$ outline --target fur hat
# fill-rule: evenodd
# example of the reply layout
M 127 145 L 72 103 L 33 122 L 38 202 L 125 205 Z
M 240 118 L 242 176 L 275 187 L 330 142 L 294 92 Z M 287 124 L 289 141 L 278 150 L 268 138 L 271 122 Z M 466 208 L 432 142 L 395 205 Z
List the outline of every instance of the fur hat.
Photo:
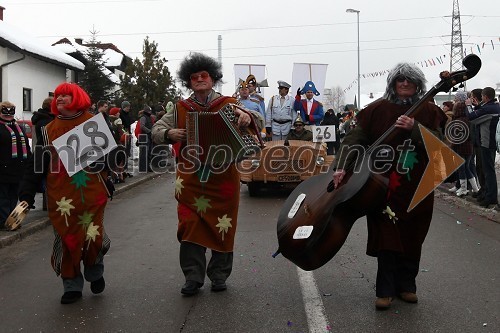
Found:
M 109 114 L 110 116 L 114 116 L 118 113 L 120 112 L 120 108 L 116 107 L 114 107 L 109 110 Z

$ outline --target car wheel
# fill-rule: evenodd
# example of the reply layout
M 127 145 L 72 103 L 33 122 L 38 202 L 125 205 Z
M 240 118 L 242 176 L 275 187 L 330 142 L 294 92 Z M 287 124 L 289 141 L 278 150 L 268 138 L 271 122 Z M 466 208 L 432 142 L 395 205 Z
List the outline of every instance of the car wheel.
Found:
M 248 188 L 248 190 L 250 197 L 254 197 L 258 195 L 260 190 L 260 185 L 259 183 L 251 182 L 247 184 Z

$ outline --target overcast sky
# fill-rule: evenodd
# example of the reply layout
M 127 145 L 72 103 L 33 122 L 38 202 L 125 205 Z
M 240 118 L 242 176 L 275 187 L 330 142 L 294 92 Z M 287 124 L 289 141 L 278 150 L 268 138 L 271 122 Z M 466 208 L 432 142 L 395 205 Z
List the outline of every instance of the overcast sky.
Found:
M 422 68 L 430 85 L 437 83 L 439 71 L 449 69 L 453 0 L 427 0 L 413 1 L 391 0 L 320 0 L 313 2 L 293 0 L 284 1 L 262 0 L 245 1 L 231 0 L 171 0 L 12 0 L 0 2 L 5 8 L 4 21 L 19 27 L 50 45 L 62 37 L 90 39 L 90 30 L 98 30 L 98 41 L 113 43 L 132 58 L 141 57 L 143 42 L 146 36 L 157 43 L 163 57 L 169 60 L 169 68 L 174 77 L 180 60 L 191 51 L 200 51 L 217 58 L 218 35 L 222 36 L 224 79 L 223 94 L 231 94 L 234 90 L 234 64 L 265 64 L 270 88 L 265 89 L 266 97 L 277 92 L 276 80 L 292 81 L 293 63 L 327 63 L 326 87 L 340 87 L 346 90 L 346 102 L 351 104 L 357 91 L 357 14 L 345 12 L 348 7 L 359 10 L 360 43 L 361 93 L 380 92 L 385 89 L 386 76 L 372 77 L 371 73 L 387 70 L 402 61 L 421 63 L 432 59 L 436 65 Z M 468 89 L 487 86 L 495 87 L 500 81 L 500 7 L 495 0 L 459 0 L 464 48 L 468 54 L 472 51 L 479 55 L 479 44 L 483 66 L 476 77 L 468 81 Z

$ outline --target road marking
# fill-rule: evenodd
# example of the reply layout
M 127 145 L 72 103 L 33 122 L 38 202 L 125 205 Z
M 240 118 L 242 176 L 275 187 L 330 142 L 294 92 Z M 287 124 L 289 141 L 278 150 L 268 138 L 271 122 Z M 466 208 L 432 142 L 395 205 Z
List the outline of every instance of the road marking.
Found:
M 326 316 L 324 306 L 315 281 L 312 271 L 305 271 L 298 267 L 297 266 L 297 271 L 301 288 L 308 324 L 309 332 L 314 333 L 319 332 L 323 333 L 330 330 L 330 325 Z

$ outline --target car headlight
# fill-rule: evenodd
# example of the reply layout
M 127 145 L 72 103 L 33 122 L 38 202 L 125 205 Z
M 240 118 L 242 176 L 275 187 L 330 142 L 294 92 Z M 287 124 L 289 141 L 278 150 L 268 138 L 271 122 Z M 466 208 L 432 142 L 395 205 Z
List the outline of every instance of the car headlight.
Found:
M 258 160 L 251 160 L 251 164 L 252 168 L 258 168 L 260 165 L 260 161 Z
M 324 157 L 320 156 L 318 156 L 316 160 L 316 165 L 320 166 L 324 164 L 325 161 Z

